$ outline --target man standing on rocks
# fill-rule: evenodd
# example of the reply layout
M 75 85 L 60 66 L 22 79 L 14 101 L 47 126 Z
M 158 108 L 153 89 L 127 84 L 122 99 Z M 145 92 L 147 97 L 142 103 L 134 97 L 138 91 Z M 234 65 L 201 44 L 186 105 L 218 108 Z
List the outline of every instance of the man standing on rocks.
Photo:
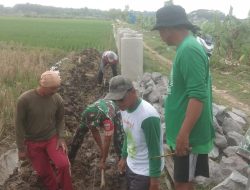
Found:
M 176 190 L 193 190 L 194 188 L 192 181 L 194 177 L 200 175 L 209 178 L 208 154 L 213 147 L 214 130 L 212 124 L 212 99 L 211 82 L 208 56 L 202 47 L 190 32 L 194 26 L 189 22 L 185 11 L 181 6 L 173 5 L 169 5 L 159 9 L 156 14 L 156 24 L 152 30 L 159 30 L 160 35 L 162 40 L 171 46 L 176 46 L 176 54 L 173 62 L 168 89 L 168 95 L 165 102 L 166 139 L 168 145 L 172 148 L 175 153 L 174 160 L 174 178 Z
M 117 71 L 118 57 L 116 53 L 112 51 L 104 51 L 102 55 L 100 64 L 98 74 L 97 81 L 98 79 L 98 85 L 101 85 L 103 81 L 103 77 L 105 69 L 105 67 L 109 66 L 111 67 L 113 76 L 116 76 L 117 75 Z
M 160 117 L 155 108 L 150 104 L 144 100 L 139 98 L 133 85 L 130 80 L 120 75 L 111 78 L 109 85 L 109 92 L 105 98 L 113 100 L 122 111 L 121 111 L 123 126 L 126 136 L 124 139 L 122 154 L 122 158 L 118 165 L 120 172 L 124 172 L 126 163 L 127 163 L 126 173 L 128 188 L 130 190 L 159 190 L 159 178 L 164 165 L 164 160 L 160 158 L 153 158 L 163 154 L 163 137 L 160 122 Z
M 16 139 L 18 150 L 18 155 L 20 160 L 23 160 L 27 158 L 31 161 L 33 169 L 35 170 L 45 186 L 49 190 L 59 190 L 57 189 L 69 190 L 73 189 L 71 180 L 70 169 L 70 164 L 67 155 L 67 147 L 63 138 L 64 134 L 63 130 L 65 125 L 64 120 L 64 106 L 62 97 L 56 93 L 60 86 L 61 80 L 58 72 L 54 71 L 46 71 L 41 76 L 40 81 L 40 85 L 37 89 L 33 89 L 25 92 L 18 98 L 16 113 Z M 52 160 L 56 168 L 56 172 L 51 165 Z
M 113 135 L 113 140 L 116 152 L 120 160 L 123 137 L 124 133 L 122 128 L 120 112 L 114 102 L 110 100 L 99 99 L 92 104 L 88 105 L 86 109 L 82 112 L 82 121 L 80 126 L 77 130 L 73 138 L 72 142 L 70 146 L 68 155 L 71 162 L 73 162 L 76 156 L 77 152 L 81 145 L 87 132 L 90 130 L 97 144 L 100 149 L 101 156 L 100 165 L 100 169 L 105 169 L 106 163 L 106 159 L 108 155 L 111 139 Z M 104 141 L 102 141 L 99 129 L 104 129 Z

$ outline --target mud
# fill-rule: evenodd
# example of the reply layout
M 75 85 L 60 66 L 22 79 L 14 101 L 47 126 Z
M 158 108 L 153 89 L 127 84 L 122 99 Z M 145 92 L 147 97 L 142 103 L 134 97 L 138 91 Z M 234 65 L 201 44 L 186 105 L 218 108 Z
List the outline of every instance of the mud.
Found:
M 96 80 L 100 59 L 100 53 L 94 49 L 87 49 L 71 57 L 66 65 L 62 64 L 59 68 L 63 83 L 59 91 L 65 102 L 66 141 L 69 143 L 75 131 L 79 125 L 81 113 L 87 105 L 104 96 L 108 89 L 107 85 L 99 87 L 96 84 Z M 100 188 L 101 173 L 99 169 L 99 150 L 90 133 L 88 134 L 84 140 L 83 144 L 78 153 L 75 162 L 71 167 L 73 184 L 75 190 L 99 190 Z M 15 169 L 14 172 L 6 182 L 3 187 L 4 190 L 37 190 L 44 189 L 28 161 L 25 161 L 20 167 Z M 106 185 L 105 190 L 109 190 L 126 189 L 124 178 L 118 175 L 116 165 L 116 156 L 112 147 L 111 148 L 109 157 L 107 160 L 107 167 L 105 173 L 105 177 Z M 105 76 L 108 81 L 111 76 L 111 69 L 108 68 Z
M 87 105 L 105 96 L 108 89 L 108 85 L 107 83 L 100 87 L 97 84 L 96 79 L 101 55 L 96 49 L 86 49 L 85 50 L 76 55 L 71 55 L 66 59 L 66 63 L 62 63 L 59 68 L 63 83 L 59 91 L 64 100 L 65 104 L 66 143 L 69 144 L 73 136 L 75 131 L 79 127 L 81 113 Z M 73 184 L 75 190 L 100 190 L 101 174 L 99 167 L 99 150 L 90 133 L 88 133 L 84 140 L 84 141 L 71 168 Z M 27 161 L 21 163 L 19 167 L 15 169 L 13 174 L 8 179 L 0 189 L 1 190 L 45 190 L 35 172 L 33 171 L 29 162 Z M 125 177 L 118 174 L 116 157 L 113 146 L 111 146 L 109 156 L 107 159 L 107 164 L 105 172 L 105 178 L 106 186 L 101 190 L 126 190 L 126 182 Z M 108 82 L 111 77 L 112 73 L 110 68 L 107 68 L 104 77 Z M 161 178 L 161 190 L 167 190 L 164 174 Z

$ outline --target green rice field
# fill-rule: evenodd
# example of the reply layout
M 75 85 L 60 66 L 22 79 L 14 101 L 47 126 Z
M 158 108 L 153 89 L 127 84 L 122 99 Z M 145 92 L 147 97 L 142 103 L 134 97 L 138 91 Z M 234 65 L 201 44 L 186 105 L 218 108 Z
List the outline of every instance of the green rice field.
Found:
M 113 37 L 111 21 L 102 20 L 86 19 L 63 19 L 41 18 L 12 17 L 11 17 L 0 17 L 0 41 L 11 43 L 17 43 L 25 46 L 45 48 L 50 48 L 61 49 L 67 51 L 75 51 L 87 48 L 96 48 L 97 50 L 112 49 L 115 47 L 114 39 Z

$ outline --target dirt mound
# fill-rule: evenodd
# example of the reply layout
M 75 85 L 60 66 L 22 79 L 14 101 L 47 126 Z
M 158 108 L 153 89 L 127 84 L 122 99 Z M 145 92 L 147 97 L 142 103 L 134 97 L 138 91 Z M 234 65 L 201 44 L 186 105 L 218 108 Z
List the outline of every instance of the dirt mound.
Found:
M 97 87 L 96 79 L 100 60 L 100 53 L 94 49 L 86 49 L 77 55 L 73 55 L 67 62 L 67 64 L 62 64 L 59 69 L 63 80 L 63 83 L 59 91 L 65 102 L 65 118 L 67 138 L 67 143 L 71 140 L 75 130 L 79 125 L 81 113 L 87 105 L 104 96 L 108 90 L 108 86 L 101 87 Z M 93 189 L 98 190 L 100 185 L 100 173 L 98 165 L 99 165 L 99 152 L 98 148 L 90 134 L 88 134 L 85 139 L 81 148 L 72 167 L 72 177 L 75 190 Z M 4 185 L 4 190 L 38 190 L 43 188 L 39 180 L 36 176 L 29 163 L 27 162 L 23 162 L 21 167 L 17 168 Z M 113 149 L 111 147 L 111 153 L 108 159 L 107 168 L 105 172 L 106 185 L 106 189 L 109 190 L 125 189 L 124 177 L 119 177 L 116 166 L 116 161 Z M 107 69 L 107 75 L 110 79 L 111 73 L 110 69 Z

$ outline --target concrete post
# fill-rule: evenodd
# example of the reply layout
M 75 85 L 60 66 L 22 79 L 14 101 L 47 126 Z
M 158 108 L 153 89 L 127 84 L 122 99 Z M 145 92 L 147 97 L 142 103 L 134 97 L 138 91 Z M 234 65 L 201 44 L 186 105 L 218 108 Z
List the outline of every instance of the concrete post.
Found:
M 143 73 L 143 38 L 142 34 L 132 33 L 124 33 L 122 38 L 121 36 L 121 46 L 120 44 L 121 50 L 120 54 L 121 62 L 121 74 L 126 77 L 133 81 L 137 80 L 138 78 L 142 77 Z

